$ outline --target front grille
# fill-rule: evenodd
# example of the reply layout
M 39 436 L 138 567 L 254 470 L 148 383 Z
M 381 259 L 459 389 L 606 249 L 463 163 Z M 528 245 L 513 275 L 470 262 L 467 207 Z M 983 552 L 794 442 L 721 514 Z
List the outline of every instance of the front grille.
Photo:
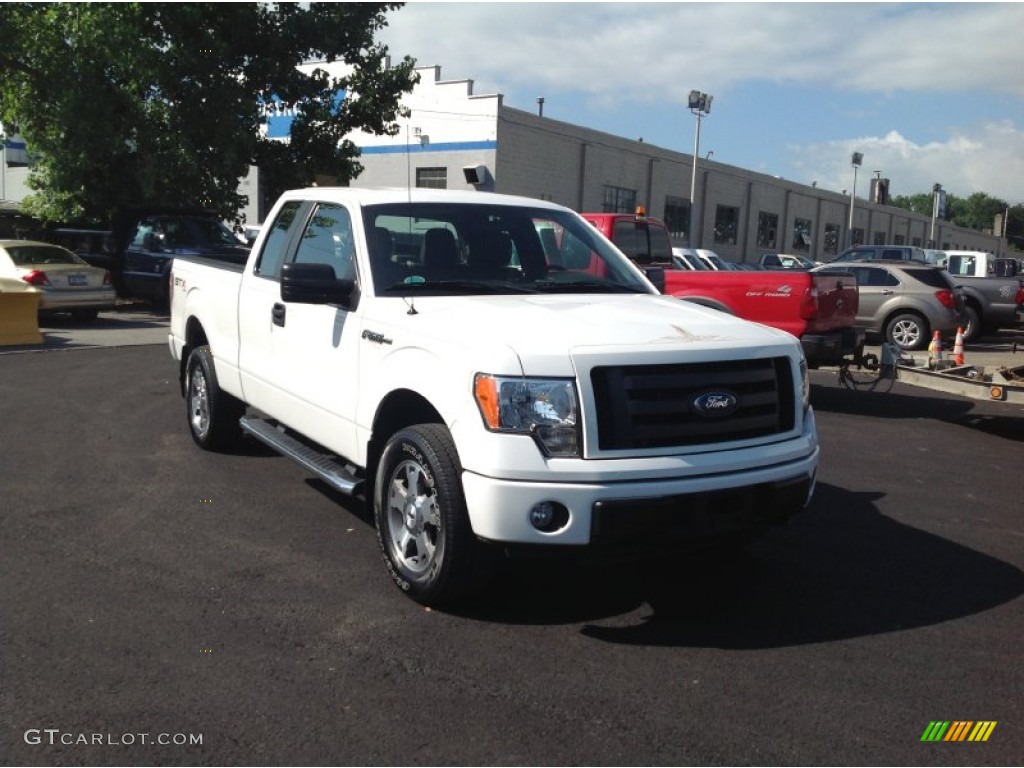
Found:
M 765 437 L 791 430 L 795 423 L 794 387 L 789 359 L 780 357 L 703 363 L 593 368 L 591 377 L 597 409 L 598 445 L 602 451 L 700 445 Z M 707 392 L 723 392 L 736 396 L 736 409 L 724 416 L 702 415 L 694 406 L 694 401 Z

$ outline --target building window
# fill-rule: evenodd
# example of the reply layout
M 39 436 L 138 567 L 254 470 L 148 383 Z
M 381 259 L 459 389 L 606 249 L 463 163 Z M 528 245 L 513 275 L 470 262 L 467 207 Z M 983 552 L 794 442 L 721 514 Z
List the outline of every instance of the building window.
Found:
M 778 215 L 770 213 L 760 212 L 758 221 L 757 244 L 758 248 L 775 250 L 777 247 Z
M 426 168 L 416 168 L 416 188 L 422 188 L 447 189 L 447 167 L 426 167 Z
M 798 252 L 809 252 L 811 247 L 811 240 L 812 220 L 797 218 L 794 221 L 792 249 Z
M 690 203 L 688 199 L 669 196 L 665 196 L 664 221 L 673 239 L 686 239 L 689 225 Z
M 852 229 L 851 246 L 861 245 L 865 243 L 864 236 L 864 231 L 861 227 Z
M 824 236 L 824 254 L 837 254 L 839 249 L 840 225 L 836 224 L 826 224 Z
M 915 247 L 921 247 L 922 243 L 922 239 L 919 237 L 914 237 L 911 241 L 911 245 Z
M 736 244 L 739 215 L 739 208 L 727 206 L 717 205 L 716 212 L 714 230 L 714 242 L 717 244 Z
M 635 213 L 636 209 L 636 190 L 606 185 L 604 187 L 603 213 Z
M 895 235 L 894 244 L 899 245 L 905 245 L 905 235 Z

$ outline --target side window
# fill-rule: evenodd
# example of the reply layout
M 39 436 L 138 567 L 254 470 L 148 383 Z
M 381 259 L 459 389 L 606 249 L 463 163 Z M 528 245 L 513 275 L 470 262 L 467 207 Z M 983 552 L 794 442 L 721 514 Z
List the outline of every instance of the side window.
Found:
M 878 287 L 895 286 L 899 284 L 898 280 L 886 270 L 873 268 L 865 268 L 858 273 L 858 284 L 873 287 Z
M 291 232 L 292 227 L 299 209 L 302 205 L 301 201 L 289 201 L 281 209 L 274 221 L 270 226 L 269 233 L 264 243 L 255 268 L 256 274 L 270 278 L 278 278 Z
M 633 220 L 616 220 L 613 224 L 611 239 L 618 248 L 624 253 L 631 258 L 636 258 L 640 250 L 646 251 L 646 245 L 641 249 L 638 241 L 637 226 Z
M 138 247 L 142 246 L 146 235 L 152 233 L 154 230 L 154 222 L 150 219 L 144 219 L 137 225 L 134 236 L 131 243 L 132 246 Z
M 648 232 L 650 247 L 650 255 L 653 261 L 657 263 L 664 263 L 671 262 L 672 251 L 669 236 L 666 230 L 658 226 L 648 226 Z
M 883 249 L 881 258 L 888 260 L 898 260 L 909 257 L 905 257 L 905 251 L 902 249 Z
M 336 279 L 355 279 L 354 258 L 354 242 L 350 216 L 344 207 L 334 204 L 325 204 L 317 206 L 304 231 L 295 258 L 295 263 L 316 264 L 324 264 L 332 266 Z

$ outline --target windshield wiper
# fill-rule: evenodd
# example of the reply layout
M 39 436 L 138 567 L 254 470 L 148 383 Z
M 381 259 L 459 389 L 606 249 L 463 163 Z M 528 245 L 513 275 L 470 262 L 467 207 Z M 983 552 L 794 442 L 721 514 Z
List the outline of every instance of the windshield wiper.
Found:
M 531 284 L 538 291 L 558 293 L 590 292 L 613 293 L 647 293 L 642 288 L 596 280 L 561 281 L 541 280 Z
M 415 293 L 427 291 L 446 291 L 470 294 L 480 293 L 491 294 L 516 293 L 533 293 L 532 288 L 518 285 L 508 282 L 457 280 L 425 280 L 421 282 L 405 282 L 395 283 L 384 290 L 393 293 Z

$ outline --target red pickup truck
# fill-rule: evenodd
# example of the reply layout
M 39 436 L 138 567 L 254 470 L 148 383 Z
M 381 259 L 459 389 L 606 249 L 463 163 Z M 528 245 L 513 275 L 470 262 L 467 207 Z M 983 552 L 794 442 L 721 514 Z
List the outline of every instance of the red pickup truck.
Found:
M 640 266 L 659 266 L 664 268 L 664 293 L 786 331 L 800 339 L 810 367 L 838 364 L 845 356 L 857 356 L 864 343 L 864 330 L 855 326 L 859 295 L 854 275 L 816 273 L 794 270 L 693 271 L 673 268 L 669 232 L 662 222 L 639 213 L 635 215 L 616 213 L 584 213 L 580 214 Z

